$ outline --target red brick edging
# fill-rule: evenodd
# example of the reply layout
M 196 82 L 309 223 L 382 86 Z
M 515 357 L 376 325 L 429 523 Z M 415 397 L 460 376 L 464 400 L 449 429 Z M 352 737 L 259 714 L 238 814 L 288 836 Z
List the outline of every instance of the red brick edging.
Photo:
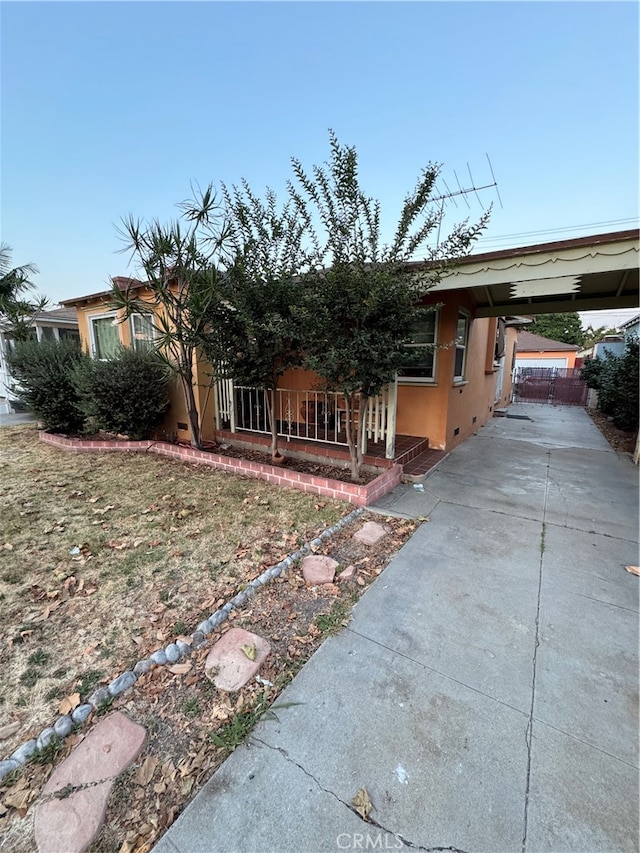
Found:
M 115 451 L 138 452 L 149 452 L 177 459 L 189 463 L 205 464 L 217 469 L 266 481 L 281 486 L 288 486 L 305 492 L 348 502 L 356 506 L 369 506 L 400 483 L 403 466 L 394 464 L 365 486 L 306 474 L 270 465 L 222 455 L 161 441 L 128 441 L 124 440 L 106 441 L 72 438 L 40 431 L 39 436 L 40 440 L 53 446 L 76 452 L 111 452 Z

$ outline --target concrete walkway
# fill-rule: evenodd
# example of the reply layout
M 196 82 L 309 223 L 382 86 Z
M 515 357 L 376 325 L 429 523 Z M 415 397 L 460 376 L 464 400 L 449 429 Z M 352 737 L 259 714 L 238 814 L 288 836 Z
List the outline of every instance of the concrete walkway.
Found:
M 376 850 L 403 849 L 481 851 L 579 851 L 585 853 L 638 850 L 638 578 L 625 571 L 625 565 L 638 563 L 638 472 L 627 457 L 614 453 L 582 409 L 519 404 L 508 411 L 532 419 L 496 418 L 453 452 L 424 483 L 424 493 L 403 485 L 380 501 L 385 510 L 428 518 L 358 603 L 349 627 L 325 643 L 279 698 L 279 719 L 260 723 L 247 744 L 235 751 L 156 846 L 157 853 Z M 351 808 L 352 797 L 364 786 L 373 802 L 372 823 L 365 823 Z
M 0 427 L 7 426 L 12 426 L 27 423 L 36 423 L 37 419 L 29 412 L 12 412 L 10 413 L 0 413 Z

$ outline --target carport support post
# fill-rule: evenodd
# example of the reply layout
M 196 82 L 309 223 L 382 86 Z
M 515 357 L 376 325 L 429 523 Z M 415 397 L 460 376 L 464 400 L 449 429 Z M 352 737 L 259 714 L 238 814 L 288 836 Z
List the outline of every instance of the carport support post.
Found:
M 391 460 L 394 458 L 395 450 L 396 420 L 397 406 L 397 375 L 388 386 L 387 408 L 386 427 L 386 444 L 385 457 Z

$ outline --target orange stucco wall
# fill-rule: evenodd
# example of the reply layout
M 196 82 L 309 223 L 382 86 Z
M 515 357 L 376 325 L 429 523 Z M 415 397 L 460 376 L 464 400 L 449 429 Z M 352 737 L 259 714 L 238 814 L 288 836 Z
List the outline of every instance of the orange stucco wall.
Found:
M 398 392 L 397 433 L 428 437 L 430 446 L 436 449 L 451 449 L 474 432 L 493 415 L 493 408 L 506 404 L 510 398 L 514 334 L 512 329 L 507 330 L 506 355 L 502 386 L 497 390 L 498 371 L 493 367 L 493 354 L 496 331 L 496 319 L 473 319 L 474 304 L 462 290 L 448 294 L 447 303 L 440 308 L 438 321 L 435 378 L 433 384 L 417 384 L 399 383 Z M 454 382 L 455 342 L 456 326 L 459 309 L 466 309 L 471 315 L 464 382 Z
M 161 426 L 156 431 L 156 437 L 189 441 L 190 433 L 186 406 L 182 389 L 178 379 L 170 387 L 170 407 Z M 213 440 L 215 436 L 215 418 L 213 393 L 209 389 L 210 370 L 207 361 L 197 359 L 195 373 L 197 378 L 196 403 L 199 411 L 204 411 L 204 417 L 202 421 L 202 439 Z M 88 300 L 85 304 L 76 306 L 79 329 L 82 345 L 87 352 L 91 353 L 90 318 L 111 313 L 115 310 L 106 298 Z M 120 341 L 123 346 L 131 346 L 131 327 L 129 322 L 125 320 L 118 325 Z M 150 302 L 151 292 L 143 289 L 137 292 L 137 299 Z M 124 311 L 116 311 L 117 315 L 121 320 L 124 316 Z M 149 303 L 149 310 L 156 312 L 155 306 Z
M 510 399 L 515 336 L 515 329 L 506 329 L 506 354 L 501 388 L 497 388 L 498 373 L 493 363 L 493 351 L 496 333 L 496 320 L 491 318 L 473 319 L 475 305 L 465 290 L 447 293 L 447 301 L 438 310 L 435 380 L 431 383 L 417 384 L 399 382 L 398 389 L 396 433 L 429 438 L 430 446 L 437 449 L 451 449 L 473 433 L 491 417 L 495 407 L 507 404 Z M 206 361 L 200 359 L 196 364 L 197 387 L 196 398 L 199 410 L 204 411 L 203 426 L 203 440 L 215 439 L 215 413 L 214 396 L 210 388 L 210 367 Z M 158 434 L 164 437 L 176 437 L 181 440 L 189 440 L 188 419 L 182 391 L 177 380 L 171 390 L 171 407 Z M 454 382 L 455 340 L 458 313 L 461 308 L 469 312 L 470 322 L 464 382 Z M 106 302 L 96 300 L 77 307 L 79 330 L 83 344 L 90 352 L 89 318 L 112 311 Z M 299 390 L 320 389 L 320 381 L 314 373 L 300 369 L 291 369 L 281 379 L 278 387 Z M 121 343 L 131 345 L 129 322 L 119 324 Z M 424 304 L 438 304 L 437 297 L 425 298 Z M 145 300 L 145 291 L 141 291 L 138 298 Z
M 517 355 L 519 362 L 531 359 L 541 360 L 542 359 L 567 359 L 567 369 L 575 368 L 575 364 L 577 353 L 576 351 L 560 351 L 544 350 L 546 351 L 532 352 L 526 352 L 518 351 Z

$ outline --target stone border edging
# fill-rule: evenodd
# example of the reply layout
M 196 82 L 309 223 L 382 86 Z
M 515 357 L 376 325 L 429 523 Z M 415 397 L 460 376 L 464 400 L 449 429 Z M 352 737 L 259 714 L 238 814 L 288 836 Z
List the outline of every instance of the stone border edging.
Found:
M 84 703 L 75 708 L 70 714 L 59 716 L 52 727 L 46 727 L 37 737 L 25 742 L 12 753 L 9 758 L 0 761 L 0 781 L 7 775 L 23 766 L 36 751 L 43 749 L 55 739 L 62 740 L 72 732 L 75 726 L 82 726 L 94 710 L 98 710 L 105 702 L 123 693 L 135 685 L 139 676 L 147 673 L 157 666 L 169 666 L 188 656 L 192 650 L 206 645 L 208 637 L 227 620 L 232 610 L 238 610 L 243 607 L 254 593 L 310 552 L 319 547 L 327 540 L 361 515 L 364 508 L 357 508 L 313 539 L 275 565 L 267 569 L 206 619 L 200 622 L 191 636 L 191 644 L 179 639 L 155 651 L 147 658 L 138 661 L 133 668 L 120 674 L 105 687 L 98 688 Z
M 39 431 L 39 440 L 50 445 L 75 452 L 112 452 L 116 451 L 147 452 L 178 459 L 187 463 L 206 464 L 214 468 L 283 486 L 288 486 L 305 492 L 348 502 L 354 505 L 363 507 L 373 503 L 400 483 L 403 467 L 395 463 L 365 486 L 294 471 L 266 464 L 195 449 L 189 446 L 175 445 L 168 442 L 147 440 L 133 441 L 124 440 L 106 441 L 80 439 Z

